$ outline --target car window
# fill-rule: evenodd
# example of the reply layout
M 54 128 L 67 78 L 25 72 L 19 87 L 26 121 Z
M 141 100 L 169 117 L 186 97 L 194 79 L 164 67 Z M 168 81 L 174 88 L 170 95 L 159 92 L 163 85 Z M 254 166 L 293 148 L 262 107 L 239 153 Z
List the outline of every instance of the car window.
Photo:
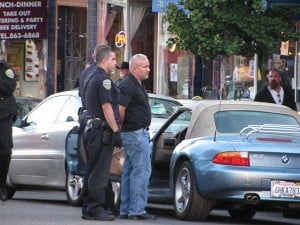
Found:
M 175 136 L 182 132 L 182 131 L 186 130 L 186 129 L 189 125 L 189 124 L 191 117 L 191 111 L 184 111 L 186 112 L 181 113 L 168 127 L 165 132 L 169 132 L 173 134 Z
M 27 117 L 27 121 L 26 121 L 29 126 L 31 125 L 48 126 L 49 126 L 54 123 L 61 109 L 68 97 L 69 96 L 55 96 L 57 97 L 50 98 L 45 101 L 38 107 Z
M 57 123 L 61 123 L 69 121 L 78 121 L 78 110 L 81 105 L 81 103 L 78 98 L 71 96 L 70 96 L 65 103 L 57 118 Z
M 22 118 L 23 117 L 33 109 L 40 101 L 36 100 L 24 99 L 17 99 L 16 101 L 18 109 L 18 116 Z
M 217 131 L 223 133 L 239 133 L 241 130 L 249 125 L 275 124 L 288 125 L 299 125 L 296 119 L 290 115 L 275 113 L 268 112 L 250 111 L 237 110 L 235 111 L 226 111 L 216 112 L 214 115 L 214 123 L 215 121 Z
M 165 99 L 153 98 L 149 98 L 149 104 L 151 109 L 151 113 L 153 118 L 167 118 L 171 116 L 181 105 L 182 104 L 175 102 L 177 101 L 173 101 Z

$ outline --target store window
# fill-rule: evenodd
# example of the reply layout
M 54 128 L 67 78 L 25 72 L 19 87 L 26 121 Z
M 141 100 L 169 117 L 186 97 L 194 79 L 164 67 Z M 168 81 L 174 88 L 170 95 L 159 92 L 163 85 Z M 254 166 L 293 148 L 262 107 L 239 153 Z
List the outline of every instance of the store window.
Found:
M 38 98 L 44 98 L 44 93 L 45 89 L 44 84 L 45 73 L 44 69 L 45 59 L 44 52 L 43 50 L 45 45 L 43 40 L 37 40 L 28 39 L 24 40 L 2 40 L 0 46 L 1 52 L 5 53 L 0 56 L 2 59 L 6 60 L 15 72 L 17 79 L 17 86 L 14 94 L 17 96 L 24 96 Z
M 222 85 L 222 98 L 229 100 L 235 99 L 233 100 L 244 99 L 253 100 L 255 96 L 254 83 L 255 77 L 255 68 L 254 70 L 255 64 L 254 57 L 250 58 L 245 57 L 241 56 L 234 56 L 230 57 L 225 57 L 222 62 L 223 70 L 225 77 L 224 76 L 220 79 L 223 81 Z M 257 80 L 261 80 L 261 74 L 258 70 Z
M 179 51 L 176 46 L 170 49 L 167 47 L 166 42 L 168 38 L 172 38 L 172 36 L 167 30 L 167 25 L 161 21 L 163 15 L 159 13 L 158 16 L 158 51 L 156 60 L 157 64 L 156 93 L 169 96 L 179 99 L 187 99 L 192 97 L 193 90 L 194 64 L 194 55 L 186 51 Z

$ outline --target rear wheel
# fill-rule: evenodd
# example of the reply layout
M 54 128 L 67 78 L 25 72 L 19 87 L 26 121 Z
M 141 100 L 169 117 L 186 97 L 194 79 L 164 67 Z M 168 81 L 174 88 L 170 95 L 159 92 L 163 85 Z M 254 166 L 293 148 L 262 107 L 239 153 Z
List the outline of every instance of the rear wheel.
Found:
M 114 174 L 110 176 L 111 186 L 113 194 L 113 205 L 115 205 L 111 208 L 118 211 L 120 206 L 120 201 L 121 185 L 121 177 L 118 175 L 114 175 Z
M 83 186 L 84 181 L 83 176 L 77 175 L 73 175 L 69 172 L 68 171 L 66 178 L 66 185 L 67 189 L 66 192 L 67 198 L 71 206 L 81 206 L 83 203 L 83 195 L 84 191 Z M 120 199 L 121 181 L 121 177 L 118 175 L 111 175 L 110 178 L 112 190 L 114 196 L 112 197 L 114 198 L 113 203 L 115 206 L 114 208 L 118 209 L 120 204 Z
M 199 194 L 196 187 L 195 177 L 191 165 L 189 161 L 183 161 L 178 168 L 175 173 L 174 202 L 174 206 L 176 215 L 179 219 L 190 220 L 205 220 L 208 216 L 210 212 L 212 206 L 212 202 L 206 199 Z

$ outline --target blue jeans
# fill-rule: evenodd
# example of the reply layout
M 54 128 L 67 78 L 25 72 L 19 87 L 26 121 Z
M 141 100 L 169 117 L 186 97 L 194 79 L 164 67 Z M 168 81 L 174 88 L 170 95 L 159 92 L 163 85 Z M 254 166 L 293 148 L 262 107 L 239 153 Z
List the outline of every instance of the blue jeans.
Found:
M 124 156 L 125 160 L 124 162 L 122 174 L 121 191 L 121 196 L 120 215 L 139 215 L 145 213 L 145 208 L 147 203 L 148 195 L 148 188 L 149 180 L 151 172 L 151 166 L 149 138 L 149 132 L 145 129 L 138 129 L 140 130 L 129 132 L 124 132 L 121 134 L 124 148 Z

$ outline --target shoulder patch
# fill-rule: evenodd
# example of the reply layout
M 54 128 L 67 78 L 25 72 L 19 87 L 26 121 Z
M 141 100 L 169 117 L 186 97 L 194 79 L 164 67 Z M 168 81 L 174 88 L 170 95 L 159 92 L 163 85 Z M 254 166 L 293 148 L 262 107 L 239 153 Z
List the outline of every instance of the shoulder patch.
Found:
M 112 85 L 111 82 L 112 81 L 108 79 L 104 79 L 102 82 L 103 87 L 107 90 L 110 90 Z
M 12 69 L 8 69 L 5 71 L 5 75 L 10 78 L 13 79 L 15 75 Z

